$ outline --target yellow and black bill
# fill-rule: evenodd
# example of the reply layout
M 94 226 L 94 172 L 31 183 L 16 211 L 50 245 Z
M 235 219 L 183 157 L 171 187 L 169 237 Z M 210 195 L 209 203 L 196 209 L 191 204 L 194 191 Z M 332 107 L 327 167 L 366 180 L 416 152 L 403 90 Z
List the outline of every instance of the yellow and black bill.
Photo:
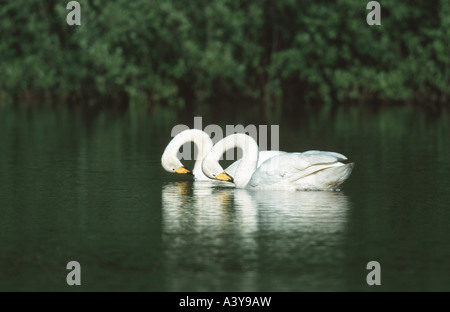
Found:
M 215 176 L 216 179 L 222 181 L 232 182 L 234 181 L 233 177 L 231 177 L 228 173 L 224 172 L 222 173 L 221 173 Z
M 180 167 L 176 169 L 174 169 L 174 172 L 180 174 L 192 174 L 192 172 L 188 169 L 183 166 Z

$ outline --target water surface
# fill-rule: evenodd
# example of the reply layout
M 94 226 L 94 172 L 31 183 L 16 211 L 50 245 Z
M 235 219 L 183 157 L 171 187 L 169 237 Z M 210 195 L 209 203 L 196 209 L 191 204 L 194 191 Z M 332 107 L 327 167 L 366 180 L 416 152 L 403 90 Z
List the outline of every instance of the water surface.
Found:
M 141 113 L 91 113 L 60 109 L 2 109 L 0 115 L 0 290 L 39 291 L 107 290 L 186 291 L 450 291 L 450 208 L 449 115 L 429 118 L 422 113 L 406 109 L 387 109 L 375 113 L 351 109 L 336 112 L 306 115 L 296 122 L 280 123 L 280 149 L 287 151 L 326 150 L 340 152 L 356 163 L 353 173 L 340 192 L 247 191 L 198 182 L 163 171 L 160 164 L 161 153 L 170 139 L 171 128 L 180 120 Z M 82 286 L 75 288 L 66 285 L 66 264 L 73 259 L 81 264 Z M 250 118 L 211 116 L 203 118 L 203 124 L 266 124 Z M 373 259 L 381 264 L 381 286 L 368 286 L 366 264 Z

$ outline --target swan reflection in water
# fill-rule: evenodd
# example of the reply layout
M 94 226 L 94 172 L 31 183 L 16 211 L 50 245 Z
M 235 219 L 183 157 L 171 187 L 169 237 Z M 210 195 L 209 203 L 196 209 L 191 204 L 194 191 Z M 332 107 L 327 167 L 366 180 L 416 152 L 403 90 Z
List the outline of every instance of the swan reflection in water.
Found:
M 162 206 L 163 238 L 169 289 L 176 291 L 220 291 L 225 290 L 257 291 L 262 289 L 257 286 L 261 279 L 268 278 L 281 284 L 293 278 L 293 273 L 297 272 L 307 272 L 309 265 L 322 266 L 342 260 L 343 255 L 342 244 L 345 235 L 349 205 L 347 196 L 343 192 L 257 191 L 219 187 L 211 182 L 178 181 L 166 184 L 162 190 Z M 308 275 L 302 274 L 304 279 Z

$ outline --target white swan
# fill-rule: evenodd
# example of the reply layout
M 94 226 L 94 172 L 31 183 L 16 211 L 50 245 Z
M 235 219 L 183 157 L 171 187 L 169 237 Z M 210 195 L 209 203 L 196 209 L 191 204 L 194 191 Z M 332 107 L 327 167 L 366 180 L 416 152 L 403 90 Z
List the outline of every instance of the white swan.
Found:
M 254 139 L 247 135 L 243 134 L 233 134 L 217 142 L 207 155 L 202 164 L 202 169 L 205 175 L 218 180 L 234 182 L 236 188 L 261 189 L 319 190 L 326 190 L 335 189 L 345 181 L 350 175 L 354 165 L 353 163 L 345 164 L 339 161 L 348 160 L 345 156 L 338 153 L 312 150 L 302 153 L 283 153 L 272 157 L 263 162 L 257 169 L 258 157 L 258 146 Z M 235 175 L 223 170 L 218 161 L 223 153 L 227 150 L 236 147 L 243 149 L 243 157 L 236 171 Z
M 162 154 L 161 163 L 165 170 L 172 173 L 187 174 L 193 174 L 196 181 L 210 181 L 211 179 L 204 175 L 201 167 L 203 159 L 213 146 L 213 142 L 206 132 L 196 129 L 187 129 L 177 134 L 169 143 Z M 193 142 L 198 148 L 198 156 L 195 162 L 193 170 L 191 171 L 185 167 L 177 157 L 177 153 L 182 145 L 189 142 Z M 259 161 L 258 166 L 263 162 L 271 157 L 285 152 L 279 151 L 261 151 L 259 154 Z M 241 161 L 241 159 L 236 161 L 226 168 L 226 172 L 234 176 Z

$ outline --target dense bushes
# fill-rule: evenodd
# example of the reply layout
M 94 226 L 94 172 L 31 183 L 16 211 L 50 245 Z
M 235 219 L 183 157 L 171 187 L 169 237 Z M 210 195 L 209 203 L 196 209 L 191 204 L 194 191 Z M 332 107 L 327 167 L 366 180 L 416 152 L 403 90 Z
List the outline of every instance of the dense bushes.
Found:
M 3 100 L 33 94 L 52 96 L 79 101 L 90 99 L 113 99 L 133 105 L 167 105 L 171 107 L 181 107 L 210 102 L 214 99 L 252 99 L 269 109 L 274 103 L 290 108 L 310 103 L 344 103 L 351 101 L 364 103 L 380 101 L 413 101 L 425 105 L 432 103 L 445 104 L 449 103 L 450 49 L 450 1 L 380 1 L 382 10 L 381 26 L 367 26 L 366 21 L 366 1 L 344 0 L 333 1 L 261 0 L 214 0 L 204 1 L 148 0 L 118 1 L 81 0 L 81 26 L 67 26 L 66 19 L 68 1 L 16 0 L 0 2 L 0 32 L 2 36 L 0 44 L 0 90 Z

